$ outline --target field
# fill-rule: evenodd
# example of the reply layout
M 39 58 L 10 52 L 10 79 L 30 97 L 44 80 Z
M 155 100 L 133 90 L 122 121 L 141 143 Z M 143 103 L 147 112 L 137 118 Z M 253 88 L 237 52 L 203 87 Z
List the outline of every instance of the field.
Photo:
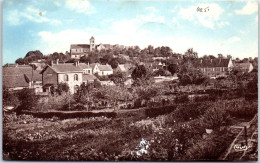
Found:
M 238 125 L 242 122 L 249 122 L 257 113 L 257 99 L 248 101 L 243 98 L 216 101 L 210 101 L 185 103 L 155 108 L 145 108 L 126 110 L 127 109 L 116 110 L 116 117 L 108 118 L 104 116 L 87 118 L 75 118 L 61 119 L 57 117 L 47 118 L 39 118 L 23 114 L 19 115 L 13 112 L 3 114 L 3 155 L 5 160 L 107 160 L 111 161 L 120 160 L 141 160 L 170 161 L 177 160 L 181 161 L 208 160 L 215 160 L 222 159 L 221 155 L 226 152 L 232 142 L 238 133 L 231 132 L 231 126 Z M 207 133 L 206 131 L 213 131 Z

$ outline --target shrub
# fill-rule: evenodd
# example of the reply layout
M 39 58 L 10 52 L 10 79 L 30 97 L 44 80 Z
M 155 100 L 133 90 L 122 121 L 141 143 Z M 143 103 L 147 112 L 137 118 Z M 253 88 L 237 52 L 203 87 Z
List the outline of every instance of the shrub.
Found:
M 253 101 L 247 101 L 243 100 L 239 99 L 241 100 L 236 100 L 232 102 L 227 104 L 227 111 L 231 116 L 239 118 L 247 119 L 251 119 L 258 111 L 258 107 L 257 100 Z
M 219 106 L 218 104 L 218 107 L 212 107 L 205 111 L 205 113 L 201 116 L 199 121 L 200 121 L 202 126 L 206 128 L 214 129 L 218 129 L 221 126 L 229 124 L 230 121 L 229 116 L 223 106 Z
M 233 138 L 228 135 L 227 132 L 228 131 L 222 130 L 224 131 L 217 133 L 219 134 L 207 135 L 209 136 L 205 139 L 202 139 L 197 142 L 187 149 L 184 157 L 182 158 L 186 161 L 201 160 L 205 161 L 208 160 L 218 160 L 218 159 L 223 152 L 227 149 L 233 139 Z
M 210 105 L 210 103 L 189 103 L 191 104 L 187 104 L 179 105 L 175 111 L 173 112 L 172 117 L 173 117 L 179 121 L 188 121 L 192 119 L 198 118 L 201 115 L 207 110 Z

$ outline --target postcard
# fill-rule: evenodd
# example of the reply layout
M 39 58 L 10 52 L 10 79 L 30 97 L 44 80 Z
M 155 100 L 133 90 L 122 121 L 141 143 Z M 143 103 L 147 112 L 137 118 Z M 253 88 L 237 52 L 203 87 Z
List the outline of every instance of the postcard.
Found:
M 3 139 L 2 154 L 3 160 L 44 161 L 258 161 L 258 1 L 222 0 L 205 1 L 201 0 L 164 0 L 110 0 L 3 0 L 3 10 L 2 89 L 2 109 Z

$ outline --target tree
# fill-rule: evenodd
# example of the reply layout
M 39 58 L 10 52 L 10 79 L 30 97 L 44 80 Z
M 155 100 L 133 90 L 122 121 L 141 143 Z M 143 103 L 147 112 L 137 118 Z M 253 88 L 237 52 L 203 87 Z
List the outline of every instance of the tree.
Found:
M 60 96 L 63 92 L 67 93 L 69 91 L 69 87 L 67 83 L 62 83 L 58 84 L 56 91 Z
M 219 59 L 224 58 L 223 54 L 218 54 L 218 57 Z
M 137 67 L 133 70 L 132 74 L 132 77 L 135 81 L 137 79 L 144 78 L 146 76 L 147 70 L 144 65 L 140 65 L 136 66 Z
M 175 64 L 169 64 L 168 69 L 171 73 L 173 75 L 177 72 L 178 68 L 179 67 Z
M 127 74 L 124 72 L 120 72 L 118 71 L 108 76 L 111 81 L 112 81 L 117 85 L 124 85 L 124 81 L 125 82 L 127 78 Z
M 19 58 L 14 62 L 20 65 L 23 65 L 24 63 L 24 62 L 23 58 Z
M 20 102 L 20 106 L 17 109 L 18 113 L 20 111 L 26 110 L 30 110 L 35 107 L 38 101 L 38 96 L 36 96 L 34 90 L 32 89 L 25 88 L 21 90 L 18 95 L 18 98 Z
M 193 50 L 193 48 L 189 48 L 185 53 L 184 56 L 187 58 L 198 58 L 198 53 Z
M 181 65 L 178 71 L 178 74 L 177 74 L 179 78 L 180 82 L 181 85 L 185 85 L 194 84 L 199 85 L 207 81 L 208 77 L 203 74 L 200 70 L 194 67 L 193 66 L 192 64 L 188 63 Z

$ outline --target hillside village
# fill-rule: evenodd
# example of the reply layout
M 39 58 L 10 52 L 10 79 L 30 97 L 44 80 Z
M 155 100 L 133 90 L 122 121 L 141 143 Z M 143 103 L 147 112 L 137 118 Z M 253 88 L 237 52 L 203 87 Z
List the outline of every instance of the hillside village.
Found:
M 258 76 L 258 58 L 234 58 L 230 55 L 217 54 L 219 56 L 205 55 L 199 58 L 197 53 L 192 47 L 182 54 L 173 52 L 169 47 L 154 47 L 150 45 L 142 50 L 137 46 L 130 46 L 103 44 L 96 44 L 95 38 L 91 37 L 88 44 L 71 44 L 70 49 L 65 54 L 56 52 L 45 56 L 38 50 L 28 52 L 24 58 L 18 58 L 14 64 L 7 63 L 3 67 L 3 149 L 4 159 L 25 160 L 71 160 L 144 161 L 151 160 L 155 161 L 220 160 L 230 161 L 257 160 L 257 138 Z M 234 143 L 240 147 L 248 146 L 248 151 L 232 151 Z M 243 133 L 247 133 L 244 137 Z
M 190 64 L 196 69 L 197 69 L 206 77 L 210 79 L 215 79 L 228 76 L 234 70 L 244 73 L 249 73 L 253 71 L 257 71 L 257 59 L 247 58 L 241 60 L 237 58 L 233 60 L 231 56 L 225 57 L 221 54 L 217 58 L 211 55 L 198 58 L 197 53 L 192 49 L 188 49 L 184 55 L 173 53 L 169 47 L 159 47 L 154 49 L 151 45 L 142 50 L 138 47 L 127 47 L 120 45 L 100 44 L 96 45 L 93 35 L 90 39 L 90 44 L 72 44 L 70 48 L 70 52 L 66 54 L 58 53 L 54 53 L 48 56 L 43 56 L 38 50 L 39 54 L 31 52 L 31 54 L 23 58 L 16 59 L 16 64 L 7 64 L 3 66 L 3 85 L 10 90 L 17 90 L 25 88 L 34 88 L 36 93 L 49 92 L 51 87 L 57 88 L 58 85 L 62 83 L 67 83 L 72 94 L 76 92 L 82 83 L 88 84 L 89 83 L 98 82 L 102 85 L 117 85 L 116 81 L 111 80 L 111 76 L 122 73 L 127 76 L 123 78 L 125 87 L 133 84 L 132 71 L 137 67 L 143 65 L 152 75 L 155 83 L 167 81 L 179 81 L 178 71 L 181 66 Z

